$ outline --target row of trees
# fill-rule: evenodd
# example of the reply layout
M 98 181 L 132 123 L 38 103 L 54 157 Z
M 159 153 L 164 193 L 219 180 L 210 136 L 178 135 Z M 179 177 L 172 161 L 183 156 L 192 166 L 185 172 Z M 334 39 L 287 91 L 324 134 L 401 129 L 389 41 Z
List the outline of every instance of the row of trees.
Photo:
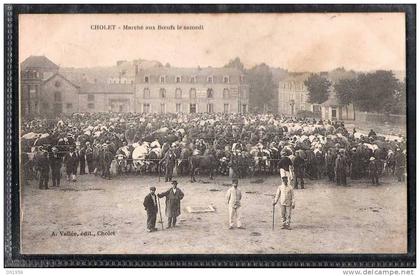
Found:
M 406 109 L 406 101 L 405 82 L 399 81 L 391 71 L 380 70 L 370 73 L 360 73 L 352 78 L 343 78 L 334 83 L 334 84 L 325 77 L 318 74 L 312 74 L 305 82 L 309 92 L 308 102 L 320 104 L 327 100 L 332 89 L 336 92 L 339 103 L 345 105 L 352 103 L 358 110 L 372 112 L 400 114 L 405 113 Z

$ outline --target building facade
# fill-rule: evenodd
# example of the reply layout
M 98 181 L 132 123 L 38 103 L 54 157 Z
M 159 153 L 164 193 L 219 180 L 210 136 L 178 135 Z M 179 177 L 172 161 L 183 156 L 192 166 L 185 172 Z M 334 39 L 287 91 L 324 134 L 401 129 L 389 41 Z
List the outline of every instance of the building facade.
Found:
M 204 112 L 211 113 L 244 113 L 248 112 L 249 90 L 243 75 L 239 70 L 227 68 L 198 68 L 194 69 L 184 68 L 158 67 L 152 69 L 139 71 L 136 77 L 135 102 L 136 112 L 153 113 L 164 113 L 168 112 L 173 113 L 200 113 Z
M 291 73 L 279 82 L 278 97 L 278 113 L 283 114 L 289 116 L 296 116 L 299 111 L 305 110 L 313 112 L 320 112 L 320 106 L 307 103 L 308 93 L 307 87 L 305 86 L 304 81 L 311 75 L 308 73 Z
M 232 68 L 180 68 L 165 66 L 155 61 L 136 60 L 131 62 L 125 61 L 119 61 L 113 68 L 88 69 L 66 68 L 62 70 L 56 65 L 45 57 L 30 57 L 21 64 L 21 74 L 22 92 L 25 96 L 22 101 L 25 114 L 40 115 L 81 112 L 110 112 L 179 113 L 243 113 L 248 112 L 249 104 L 249 87 L 242 72 Z

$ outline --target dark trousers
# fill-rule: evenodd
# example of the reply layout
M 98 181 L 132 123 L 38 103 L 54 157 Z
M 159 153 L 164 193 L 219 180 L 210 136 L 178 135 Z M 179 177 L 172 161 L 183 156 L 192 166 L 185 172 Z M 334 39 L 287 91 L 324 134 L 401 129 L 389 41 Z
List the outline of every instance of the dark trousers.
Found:
M 371 180 L 373 185 L 378 185 L 379 183 L 379 177 L 377 173 L 375 174 L 371 174 Z
M 86 174 L 86 169 L 85 171 L 86 164 L 85 160 L 80 160 L 80 175 Z
M 40 171 L 39 185 L 39 189 L 48 189 L 49 173 L 49 171 L 47 170 L 42 170 L 44 171 Z
M 56 187 L 60 186 L 60 179 L 61 177 L 60 172 L 60 168 L 55 168 L 51 170 L 52 174 L 51 173 L 52 177 L 52 180 L 53 186 L 58 186 Z
M 172 166 L 166 166 L 165 173 L 165 182 L 168 182 L 172 180 L 173 175 L 173 171 L 174 167 Z
M 110 164 L 104 164 L 103 169 L 102 175 L 105 179 L 106 178 L 110 179 Z
M 174 226 L 173 227 L 176 225 L 177 217 L 168 217 L 168 227 Z
M 343 186 L 347 185 L 346 180 L 346 173 L 344 172 L 337 172 L 336 178 L 337 184 L 338 185 L 345 185 Z
M 155 212 L 147 212 L 147 229 L 152 230 L 153 230 L 157 227 L 155 227 L 156 223 L 156 217 L 157 213 Z
M 300 183 L 301 189 L 304 189 L 304 182 L 303 175 L 295 175 L 294 180 L 294 188 L 297 189 L 298 189 L 298 179 L 300 179 Z
M 87 160 L 87 164 L 88 170 L 89 173 L 93 173 L 94 171 L 94 164 L 93 160 Z

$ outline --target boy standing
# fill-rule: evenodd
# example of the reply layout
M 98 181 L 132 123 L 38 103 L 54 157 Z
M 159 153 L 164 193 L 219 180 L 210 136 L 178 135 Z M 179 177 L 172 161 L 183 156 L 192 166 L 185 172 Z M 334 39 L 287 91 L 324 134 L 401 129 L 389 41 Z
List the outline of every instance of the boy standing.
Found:
M 282 177 L 282 184 L 278 187 L 277 192 L 275 198 L 272 205 L 276 205 L 279 200 L 280 200 L 281 215 L 282 219 L 282 229 L 290 229 L 291 213 L 292 209 L 294 209 L 295 205 L 295 199 L 294 195 L 293 188 L 292 186 L 288 184 L 288 178 L 286 177 Z

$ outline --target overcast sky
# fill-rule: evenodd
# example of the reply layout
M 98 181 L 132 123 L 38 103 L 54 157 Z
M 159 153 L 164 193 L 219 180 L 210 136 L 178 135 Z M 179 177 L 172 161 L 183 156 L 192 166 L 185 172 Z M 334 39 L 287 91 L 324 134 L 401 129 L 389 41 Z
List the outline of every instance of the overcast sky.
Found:
M 263 62 L 274 67 L 280 67 L 293 71 L 325 71 L 340 67 L 357 70 L 371 70 L 382 69 L 405 70 L 405 18 L 403 13 L 376 13 L 302 14 L 164 14 L 146 15 L 142 14 L 110 15 L 51 15 L 47 14 L 33 15 L 19 15 L 19 58 L 21 62 L 30 55 L 45 55 L 61 67 L 84 67 L 113 65 L 118 60 L 147 59 L 182 67 L 211 66 L 222 66 L 238 55 L 247 68 Z M 203 25 L 204 30 L 191 31 L 181 30 L 152 30 L 125 31 L 121 29 L 123 25 L 166 25 Z M 93 31 L 90 26 L 96 24 L 117 25 L 117 29 L 113 31 Z

